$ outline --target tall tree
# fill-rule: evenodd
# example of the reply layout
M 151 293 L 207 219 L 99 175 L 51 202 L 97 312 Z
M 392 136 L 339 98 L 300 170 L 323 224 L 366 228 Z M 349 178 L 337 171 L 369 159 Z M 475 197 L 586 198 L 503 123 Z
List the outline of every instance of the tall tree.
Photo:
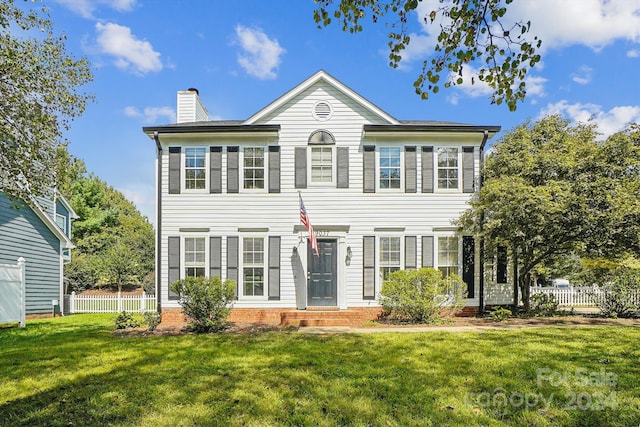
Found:
M 36 9 L 32 6 L 18 7 L 13 0 L 0 0 L 0 190 L 13 197 L 27 199 L 32 195 L 42 195 L 56 184 L 56 152 L 59 145 L 64 142 L 63 132 L 68 129 L 70 121 L 82 113 L 90 96 L 79 91 L 79 87 L 93 80 L 86 58 L 76 59 L 65 51 L 65 35 L 55 35 L 51 21 L 45 8 Z
M 461 216 L 460 225 L 467 230 L 485 238 L 491 248 L 500 245 L 507 246 L 517 271 L 517 279 L 527 309 L 532 274 L 537 267 L 553 260 L 556 256 L 574 253 L 581 256 L 617 258 L 628 253 L 640 254 L 640 132 L 637 126 L 631 126 L 625 131 L 611 136 L 603 144 L 597 141 L 593 125 L 581 124 L 573 125 L 559 116 L 550 116 L 535 123 L 525 123 L 504 136 L 495 146 L 487 159 L 483 175 L 484 182 L 476 198 L 471 201 L 471 208 Z
M 422 70 L 414 82 L 415 92 L 424 99 L 428 98 L 430 92 L 437 93 L 442 86 L 447 87 L 464 84 L 463 68 L 477 65 L 479 70 L 477 78 L 492 88 L 491 102 L 497 104 L 506 103 L 511 111 L 516 110 L 518 101 L 524 100 L 526 93 L 525 77 L 528 71 L 540 61 L 540 56 L 536 53 L 542 42 L 535 36 L 529 40 L 530 22 L 517 22 L 509 25 L 504 18 L 508 6 L 513 0 L 443 0 L 425 16 L 421 17 L 427 25 L 433 26 L 438 33 L 437 42 L 433 47 L 435 54 L 423 62 Z M 389 33 L 389 65 L 398 68 L 405 48 L 412 42 L 407 30 L 408 19 L 422 0 L 315 0 L 317 5 L 313 18 L 320 28 L 330 25 L 334 17 L 341 24 L 343 31 L 354 33 L 363 31 L 363 20 L 368 17 L 375 23 L 383 22 L 392 29 Z M 473 85 L 476 78 L 471 76 L 470 80 Z

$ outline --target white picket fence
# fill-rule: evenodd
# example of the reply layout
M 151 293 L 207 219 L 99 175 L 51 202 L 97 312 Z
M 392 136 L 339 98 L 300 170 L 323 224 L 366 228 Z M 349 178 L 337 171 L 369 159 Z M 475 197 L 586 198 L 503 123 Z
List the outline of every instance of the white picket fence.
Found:
M 600 296 L 604 291 L 596 287 L 573 287 L 569 288 L 531 288 L 531 295 L 538 293 L 550 294 L 554 295 L 557 302 L 560 307 L 576 307 L 595 306 L 595 302 L 593 300 L 593 295 Z M 640 292 L 636 292 L 635 297 L 636 304 L 640 302 Z
M 115 295 L 79 295 L 73 292 L 69 295 L 65 295 L 65 312 L 70 314 L 77 313 L 98 313 L 129 312 L 134 312 L 157 311 L 157 303 L 156 296 L 144 293 L 137 295 L 123 295 L 119 292 Z

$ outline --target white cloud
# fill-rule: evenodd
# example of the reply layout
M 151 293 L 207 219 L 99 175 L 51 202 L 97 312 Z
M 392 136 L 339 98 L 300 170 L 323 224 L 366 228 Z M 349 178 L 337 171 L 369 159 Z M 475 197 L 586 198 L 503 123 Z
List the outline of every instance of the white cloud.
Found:
M 176 113 L 174 109 L 166 106 L 162 107 L 147 107 L 140 111 L 137 107 L 131 106 L 127 106 L 123 111 L 125 116 L 133 118 L 141 118 L 143 123 L 158 123 L 163 116 L 168 122 L 173 123 L 176 121 Z
M 570 104 L 565 100 L 552 104 L 548 104 L 540 113 L 539 118 L 553 114 L 561 114 L 575 122 L 581 122 L 585 123 L 591 121 L 597 125 L 599 131 L 606 137 L 624 129 L 630 122 L 640 122 L 640 106 L 621 106 L 615 107 L 608 111 L 603 111 L 602 106 L 595 104 L 582 104 L 578 103 Z
M 627 53 L 627 57 L 632 58 L 639 58 L 640 56 L 640 50 L 634 49 L 633 50 L 629 50 Z
M 581 85 L 585 85 L 591 82 L 592 78 L 591 74 L 593 69 L 583 64 L 578 70 L 571 75 L 573 81 Z
M 270 39 L 260 28 L 248 28 L 238 24 L 235 29 L 236 33 L 236 38 L 235 42 L 239 44 L 242 50 L 238 55 L 237 59 L 239 64 L 248 74 L 261 79 L 273 79 L 277 76 L 275 71 L 281 62 L 281 56 L 287 51 L 281 47 L 276 39 Z
M 94 12 L 98 7 L 103 5 L 111 8 L 117 11 L 124 12 L 131 11 L 135 5 L 137 0 L 54 0 L 58 3 L 64 6 L 84 18 L 90 19 L 94 19 Z
M 128 200 L 132 202 L 143 216 L 146 216 L 150 223 L 155 224 L 155 211 L 156 207 L 155 192 L 153 186 L 145 183 L 140 183 L 136 184 L 134 183 L 128 188 L 117 188 L 126 198 Z
M 98 45 L 101 52 L 111 55 L 115 58 L 114 62 L 117 67 L 123 70 L 132 72 L 139 75 L 149 72 L 156 72 L 162 70 L 163 66 L 160 60 L 160 53 L 156 52 L 148 41 L 140 40 L 133 35 L 130 28 L 113 23 L 96 23 L 96 29 L 98 33 L 97 40 Z

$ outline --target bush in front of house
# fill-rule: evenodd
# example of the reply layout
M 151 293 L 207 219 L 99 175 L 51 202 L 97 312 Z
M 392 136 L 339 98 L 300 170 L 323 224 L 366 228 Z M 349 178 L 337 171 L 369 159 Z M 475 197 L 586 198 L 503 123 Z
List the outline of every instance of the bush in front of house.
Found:
M 489 318 L 494 321 L 498 322 L 502 322 L 510 318 L 513 314 L 511 310 L 509 308 L 500 306 L 497 306 L 492 308 L 491 312 L 489 314 Z
M 466 294 L 466 285 L 459 276 L 452 274 L 445 278 L 439 270 L 431 268 L 424 268 L 417 270 L 402 270 L 391 273 L 388 280 L 383 283 L 380 295 L 380 301 L 384 311 L 388 312 L 391 320 L 415 323 L 440 323 L 445 319 L 460 312 L 464 306 Z
M 535 317 L 549 317 L 553 316 L 557 314 L 559 305 L 554 294 L 546 293 L 537 293 L 530 297 L 530 314 Z
M 143 317 L 149 331 L 155 331 L 161 320 L 161 316 L 160 313 L 153 311 L 143 312 Z
M 597 307 L 600 308 L 603 316 L 611 318 L 632 318 L 640 316 L 640 271 L 627 268 L 619 268 L 614 270 L 603 279 L 603 283 L 599 285 L 598 290 L 591 293 L 592 298 Z
M 123 329 L 136 328 L 140 326 L 139 320 L 135 318 L 134 314 L 123 311 L 123 312 L 119 313 L 114 322 L 116 329 Z
M 183 280 L 178 280 L 171 285 L 171 289 L 180 295 L 180 301 L 184 314 L 190 318 L 189 329 L 198 333 L 219 332 L 228 325 L 226 320 L 230 313 L 235 296 L 236 282 L 231 280 L 222 281 L 219 277 L 206 278 L 200 277 L 189 277 Z

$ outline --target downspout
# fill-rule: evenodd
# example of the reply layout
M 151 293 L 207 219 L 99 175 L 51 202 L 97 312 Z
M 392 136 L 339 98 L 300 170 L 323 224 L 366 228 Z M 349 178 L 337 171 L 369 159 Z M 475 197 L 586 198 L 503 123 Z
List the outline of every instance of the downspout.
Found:
M 156 190 L 157 191 L 156 208 L 156 260 L 155 264 L 156 272 L 156 293 L 157 311 L 161 313 L 161 247 L 162 239 L 161 234 L 162 224 L 161 220 L 162 204 L 162 160 L 163 152 L 158 132 L 154 130 L 153 138 L 156 144 L 157 154 Z
M 484 314 L 485 310 L 484 286 L 485 274 L 485 252 L 484 237 L 480 237 L 480 266 L 479 289 L 479 310 L 480 314 Z M 485 146 L 488 139 L 488 131 L 484 130 L 483 139 L 480 146 L 480 174 L 478 184 L 478 192 L 482 188 L 484 177 Z M 481 217 L 481 222 L 480 226 L 482 231 L 484 223 L 484 217 Z

